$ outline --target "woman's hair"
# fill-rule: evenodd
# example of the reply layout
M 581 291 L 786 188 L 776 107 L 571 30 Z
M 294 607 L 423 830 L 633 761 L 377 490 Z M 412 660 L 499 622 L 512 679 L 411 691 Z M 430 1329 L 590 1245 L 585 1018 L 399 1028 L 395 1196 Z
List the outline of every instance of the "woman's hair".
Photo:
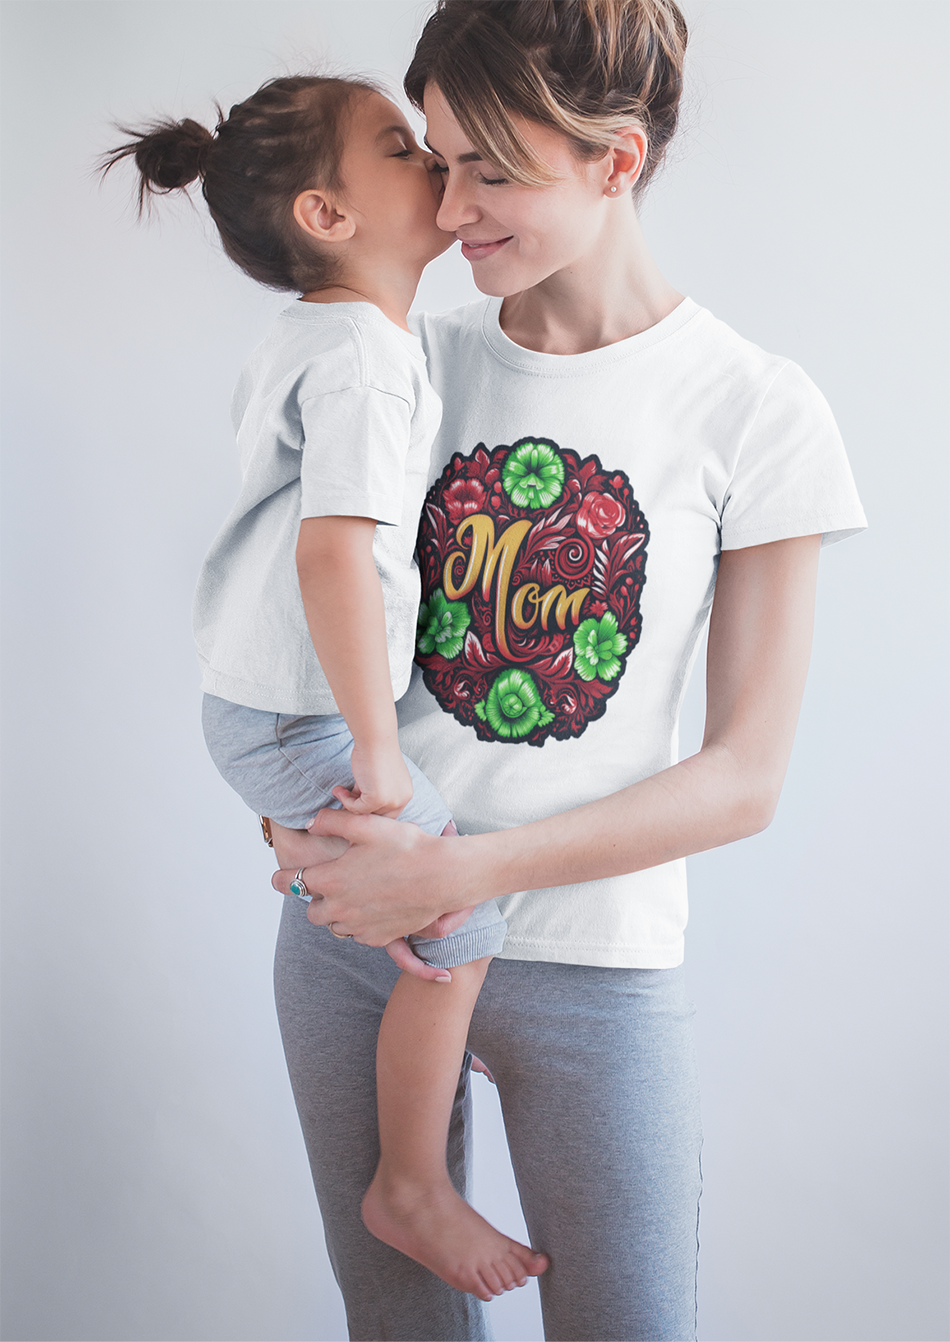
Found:
M 123 159 L 133 156 L 140 176 L 138 198 L 140 215 L 152 195 L 163 195 L 201 179 L 203 194 L 228 256 L 250 277 L 273 289 L 309 292 L 331 284 L 336 268 L 333 259 L 301 230 L 292 216 L 295 197 L 309 188 L 342 189 L 340 169 L 346 120 L 355 97 L 379 91 L 369 80 L 309 76 L 274 78 L 224 116 L 221 107 L 214 133 L 193 120 L 160 120 L 137 130 L 120 125 L 117 129 L 134 138 L 103 155 L 98 165 L 103 175 Z
M 580 158 L 590 160 L 605 154 L 618 131 L 636 122 L 648 136 L 648 155 L 636 189 L 641 190 L 655 170 L 676 127 L 688 28 L 675 0 L 438 0 L 437 8 L 426 23 L 405 78 L 405 93 L 420 109 L 427 84 L 436 85 L 474 147 L 515 182 L 539 186 L 553 180 L 551 169 L 526 146 L 511 118 L 518 116 L 566 134 Z

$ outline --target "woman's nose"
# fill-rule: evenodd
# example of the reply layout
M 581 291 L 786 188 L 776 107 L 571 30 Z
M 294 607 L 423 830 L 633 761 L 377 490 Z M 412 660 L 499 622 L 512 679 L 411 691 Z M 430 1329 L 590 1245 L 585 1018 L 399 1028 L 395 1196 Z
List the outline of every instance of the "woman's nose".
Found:
M 467 198 L 467 194 L 464 190 L 464 182 L 460 183 L 457 177 L 453 182 L 452 173 L 445 173 L 443 177 L 443 193 L 436 220 L 438 227 L 444 231 L 453 232 L 464 225 L 476 221 L 479 217 L 479 212 L 473 201 Z

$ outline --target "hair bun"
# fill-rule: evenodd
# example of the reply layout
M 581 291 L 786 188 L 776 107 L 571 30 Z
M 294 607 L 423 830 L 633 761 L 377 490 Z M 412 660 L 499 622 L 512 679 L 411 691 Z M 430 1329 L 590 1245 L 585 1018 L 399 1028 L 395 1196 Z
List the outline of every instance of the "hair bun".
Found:
M 203 174 L 209 148 L 214 142 L 214 136 L 203 126 L 189 118 L 179 122 L 165 121 L 155 124 L 139 137 L 135 153 L 135 162 L 145 180 L 152 186 L 166 191 L 184 187 Z
M 133 157 L 139 174 L 138 200 L 140 214 L 150 195 L 167 193 L 186 186 L 205 173 L 209 151 L 215 142 L 213 134 L 191 118 L 177 122 L 164 119 L 139 129 L 118 125 L 117 129 L 134 138 L 102 155 L 96 163 L 102 176 L 124 159 Z

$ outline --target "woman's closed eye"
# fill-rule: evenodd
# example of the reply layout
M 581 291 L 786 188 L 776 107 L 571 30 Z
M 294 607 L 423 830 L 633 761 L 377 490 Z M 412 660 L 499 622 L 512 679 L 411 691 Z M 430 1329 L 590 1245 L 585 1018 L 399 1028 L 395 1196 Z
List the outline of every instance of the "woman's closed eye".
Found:
M 476 180 L 479 184 L 484 185 L 493 186 L 507 184 L 509 180 L 505 177 L 489 178 L 480 173 L 476 175 Z M 448 165 L 435 161 L 432 166 L 432 170 L 444 177 L 449 171 Z

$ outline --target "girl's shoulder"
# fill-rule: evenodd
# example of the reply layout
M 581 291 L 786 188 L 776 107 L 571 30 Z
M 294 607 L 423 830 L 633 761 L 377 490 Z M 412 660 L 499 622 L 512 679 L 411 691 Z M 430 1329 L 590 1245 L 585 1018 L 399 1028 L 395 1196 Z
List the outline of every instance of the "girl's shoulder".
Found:
M 459 307 L 436 313 L 424 312 L 410 314 L 410 328 L 419 337 L 426 355 L 430 356 L 437 351 L 457 349 L 469 340 L 478 339 L 485 316 L 493 300 L 482 298 Z
M 319 304 L 297 300 L 279 314 L 267 336 L 249 357 L 242 374 L 242 381 L 266 387 L 292 387 L 298 399 L 358 388 L 373 388 L 404 396 L 424 373 L 424 356 L 419 340 L 396 327 L 373 305 L 366 303 Z

